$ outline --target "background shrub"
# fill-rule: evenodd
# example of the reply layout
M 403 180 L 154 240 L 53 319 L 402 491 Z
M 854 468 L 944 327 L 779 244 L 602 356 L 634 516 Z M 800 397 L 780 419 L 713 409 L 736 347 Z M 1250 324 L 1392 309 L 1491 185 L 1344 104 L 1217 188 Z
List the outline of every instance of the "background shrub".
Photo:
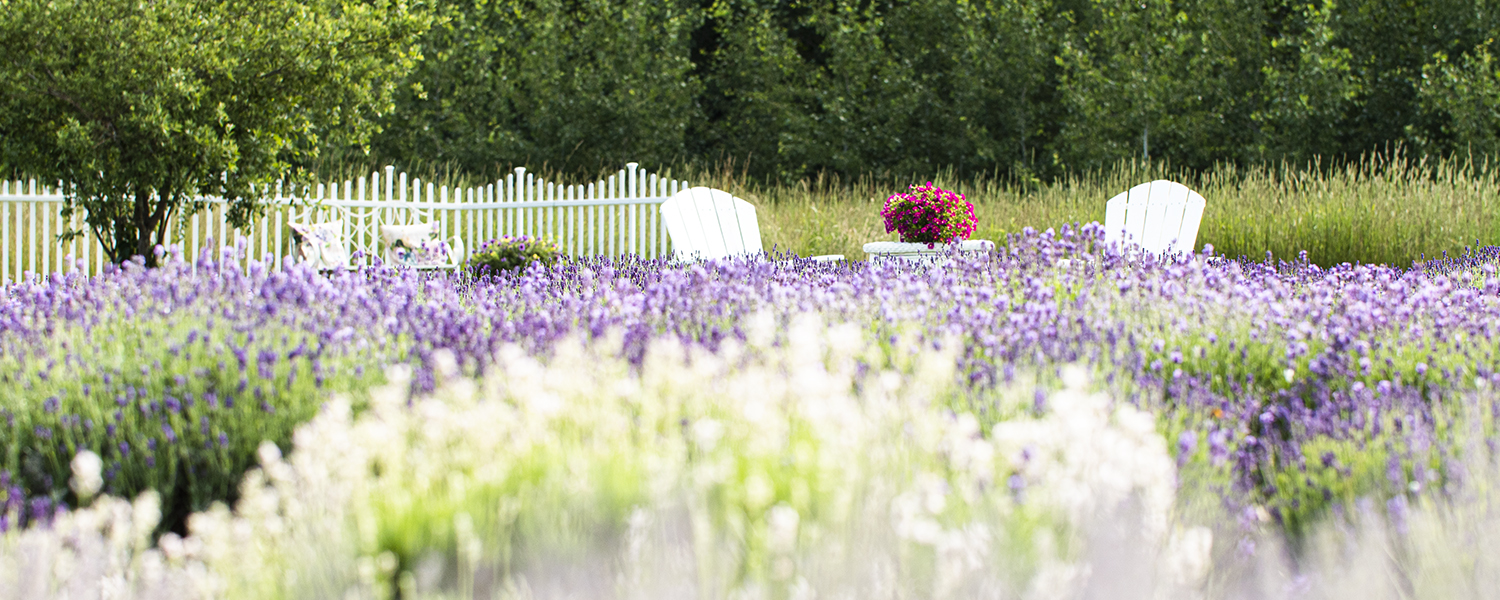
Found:
M 467 268 L 477 275 L 488 273 L 494 274 L 524 269 L 534 262 L 549 266 L 565 255 L 556 243 L 531 236 L 522 235 L 518 236 L 504 236 L 484 242 L 467 260 Z
M 949 167 L 962 179 L 981 174 L 1050 181 L 1129 158 L 1150 158 L 1200 172 L 1219 165 L 1352 160 L 1402 144 L 1423 156 L 1495 152 L 1500 117 L 1494 113 L 1500 14 L 1460 0 L 1308 2 L 1215 0 L 1052 0 L 855 2 L 847 0 L 600 1 L 448 0 L 431 4 L 443 20 L 422 41 L 423 62 L 405 82 L 371 149 L 396 164 L 454 163 L 467 172 L 488 173 L 518 165 L 550 167 L 580 177 L 636 160 L 649 167 L 690 162 L 701 168 L 731 160 L 757 178 L 789 183 L 824 172 L 852 178 L 867 173 L 933 173 Z

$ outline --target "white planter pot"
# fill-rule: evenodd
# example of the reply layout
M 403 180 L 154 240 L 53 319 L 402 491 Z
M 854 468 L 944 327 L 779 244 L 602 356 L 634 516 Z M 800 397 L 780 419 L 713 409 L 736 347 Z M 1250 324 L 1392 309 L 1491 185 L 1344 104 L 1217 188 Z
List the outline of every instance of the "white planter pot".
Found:
M 955 250 L 965 254 L 976 254 L 992 252 L 995 248 L 995 243 L 988 240 L 967 240 L 956 244 L 938 244 L 931 247 L 927 244 L 899 242 L 875 242 L 864 244 L 863 249 L 869 261 L 873 263 L 893 260 L 934 263 Z

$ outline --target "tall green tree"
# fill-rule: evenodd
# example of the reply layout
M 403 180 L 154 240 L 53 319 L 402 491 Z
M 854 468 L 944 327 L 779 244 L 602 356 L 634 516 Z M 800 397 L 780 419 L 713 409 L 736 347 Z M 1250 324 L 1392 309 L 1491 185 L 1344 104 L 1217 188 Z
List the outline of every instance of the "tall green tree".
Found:
M 87 227 L 98 237 L 111 260 L 120 262 L 139 254 L 154 262 L 153 247 L 166 242 L 167 225 L 203 209 L 196 196 L 221 196 L 230 202 L 229 220 L 240 225 L 254 216 L 270 183 L 304 168 L 324 147 L 360 146 L 374 130 L 374 119 L 391 109 L 394 86 L 419 57 L 415 43 L 430 19 L 400 0 L 0 0 L 0 155 L 6 165 L 44 179 L 67 181 L 65 214 L 85 211 Z
M 1358 85 L 1354 99 L 1342 116 L 1337 135 L 1343 150 L 1353 153 L 1393 143 L 1407 143 L 1432 153 L 1446 153 L 1459 148 L 1447 128 L 1451 116 L 1437 104 L 1423 105 L 1421 94 L 1425 75 L 1435 74 L 1431 66 L 1441 67 L 1444 57 L 1454 57 L 1461 66 L 1465 55 L 1486 44 L 1500 22 L 1500 11 L 1493 0 L 1339 0 L 1325 0 L 1332 8 L 1334 44 L 1349 51 L 1349 67 Z M 1479 75 L 1476 69 L 1463 69 L 1449 74 Z
M 422 39 L 425 59 L 398 92 L 399 111 L 382 120 L 383 130 L 371 144 L 378 155 L 452 165 L 474 173 L 514 164 L 543 165 L 569 173 L 594 175 L 603 167 L 617 168 L 629 160 L 660 164 L 682 160 L 685 131 L 694 114 L 698 84 L 691 72 L 688 49 L 697 13 L 673 0 L 460 0 L 434 3 L 441 20 Z
M 1124 158 L 1169 158 L 1179 163 L 1200 164 L 1237 151 L 1251 131 L 1243 105 L 1259 80 L 1259 4 L 1242 0 L 1095 0 L 1076 13 L 1077 25 L 1066 33 L 1058 58 L 1063 100 L 1068 109 L 1058 143 L 1060 160 L 1072 167 L 1093 168 Z
M 1251 90 L 1250 117 L 1256 132 L 1236 158 L 1241 161 L 1286 159 L 1304 163 L 1321 156 L 1336 156 L 1347 153 L 1340 136 L 1346 115 L 1354 106 L 1362 84 L 1352 69 L 1352 53 L 1348 48 L 1337 44 L 1336 5 L 1331 2 L 1305 4 L 1282 2 L 1269 5 L 1260 22 L 1259 57 L 1251 64 L 1259 67 L 1260 78 Z
M 702 120 L 694 123 L 689 139 L 700 156 L 749 160 L 751 173 L 790 181 L 822 170 L 849 174 L 873 171 L 930 172 L 952 165 L 962 172 L 994 169 L 997 164 L 1030 171 L 1037 156 L 1049 153 L 1045 137 L 1055 120 L 1054 43 L 1065 12 L 1047 0 L 974 1 L 716 0 L 707 4 L 705 22 L 695 36 L 694 65 L 704 84 Z
M 1438 127 L 1439 141 L 1420 135 L 1414 141 L 1419 149 L 1430 150 L 1445 140 L 1451 144 L 1452 150 L 1490 156 L 1500 155 L 1500 66 L 1488 47 L 1495 42 L 1491 40 L 1457 57 L 1450 57 L 1444 52 L 1436 53 L 1431 62 L 1424 66 L 1418 97 L 1422 108 L 1428 113 L 1444 116 Z

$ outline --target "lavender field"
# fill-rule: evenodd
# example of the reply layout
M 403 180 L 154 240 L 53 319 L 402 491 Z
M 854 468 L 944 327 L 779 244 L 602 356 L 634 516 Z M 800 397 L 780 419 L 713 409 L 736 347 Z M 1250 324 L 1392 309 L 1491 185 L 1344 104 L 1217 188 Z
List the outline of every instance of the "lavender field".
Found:
M 1102 230 L 1093 225 L 1015 235 L 995 254 L 917 266 L 746 260 L 690 265 L 624 260 L 577 260 L 495 277 L 374 269 L 333 274 L 234 267 L 228 254 L 6 288 L 0 309 L 1 593 L 4 597 L 213 598 L 1484 598 L 1500 587 L 1500 523 L 1491 509 L 1500 408 L 1500 250 L 1488 248 L 1410 268 L 1235 261 L 1208 252 L 1166 261 L 1102 246 Z

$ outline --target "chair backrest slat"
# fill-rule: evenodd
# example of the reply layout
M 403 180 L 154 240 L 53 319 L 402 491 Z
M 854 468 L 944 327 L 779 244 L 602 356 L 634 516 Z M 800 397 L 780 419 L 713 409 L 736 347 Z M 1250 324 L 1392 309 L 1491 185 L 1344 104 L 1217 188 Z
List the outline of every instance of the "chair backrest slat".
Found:
M 1156 253 L 1193 251 L 1205 204 L 1203 197 L 1180 183 L 1164 180 L 1158 180 L 1138 185 L 1106 202 L 1105 237 L 1107 243 L 1124 243 L 1136 245 L 1149 252 Z
M 1107 201 L 1106 205 L 1105 228 L 1105 243 L 1116 244 L 1123 243 L 1124 239 L 1126 208 L 1128 200 L 1128 191 L 1119 194 Z
M 1150 183 L 1134 186 L 1127 193 L 1126 213 L 1123 239 L 1125 242 L 1139 245 L 1143 243 L 1146 220 L 1150 194 Z
M 1184 199 L 1170 199 L 1165 202 L 1162 233 L 1158 237 L 1156 245 L 1152 246 L 1153 251 L 1160 252 L 1174 250 L 1179 244 L 1182 219 L 1187 205 Z
M 698 221 L 696 206 L 687 202 L 675 202 L 670 199 L 660 206 L 659 210 L 673 242 L 674 254 L 680 259 L 697 254 L 702 251 L 701 232 L 697 225 Z
M 1178 252 L 1191 253 L 1196 252 L 1195 244 L 1206 205 L 1205 199 L 1198 193 L 1189 190 L 1187 198 L 1176 248 Z
M 700 188 L 690 188 L 689 193 L 698 216 L 698 226 L 701 233 L 700 244 L 700 251 L 703 258 L 718 258 L 729 254 L 729 249 L 723 214 L 730 211 L 731 206 L 722 206 L 712 189 Z
M 716 251 L 715 241 L 722 243 L 722 253 L 714 253 L 713 258 L 717 258 L 744 253 L 746 245 L 740 224 L 735 199 L 730 194 L 715 189 L 712 200 L 715 216 L 718 221 L 717 225 L 720 235 L 716 238 L 710 235 L 710 244 Z
M 660 210 L 673 244 L 674 254 L 679 260 L 703 260 L 758 253 L 763 251 L 756 214 L 753 205 L 724 191 L 703 187 L 695 187 L 678 192 L 663 203 Z
M 738 220 L 741 239 L 743 239 L 742 252 L 748 254 L 763 253 L 764 249 L 758 225 L 758 220 L 755 207 L 742 199 L 735 198 L 735 210 Z
M 1175 236 L 1175 231 L 1169 233 L 1168 213 L 1171 201 L 1163 196 L 1148 197 L 1146 207 L 1144 224 L 1138 242 L 1145 249 L 1152 252 L 1159 252 L 1169 236 Z

